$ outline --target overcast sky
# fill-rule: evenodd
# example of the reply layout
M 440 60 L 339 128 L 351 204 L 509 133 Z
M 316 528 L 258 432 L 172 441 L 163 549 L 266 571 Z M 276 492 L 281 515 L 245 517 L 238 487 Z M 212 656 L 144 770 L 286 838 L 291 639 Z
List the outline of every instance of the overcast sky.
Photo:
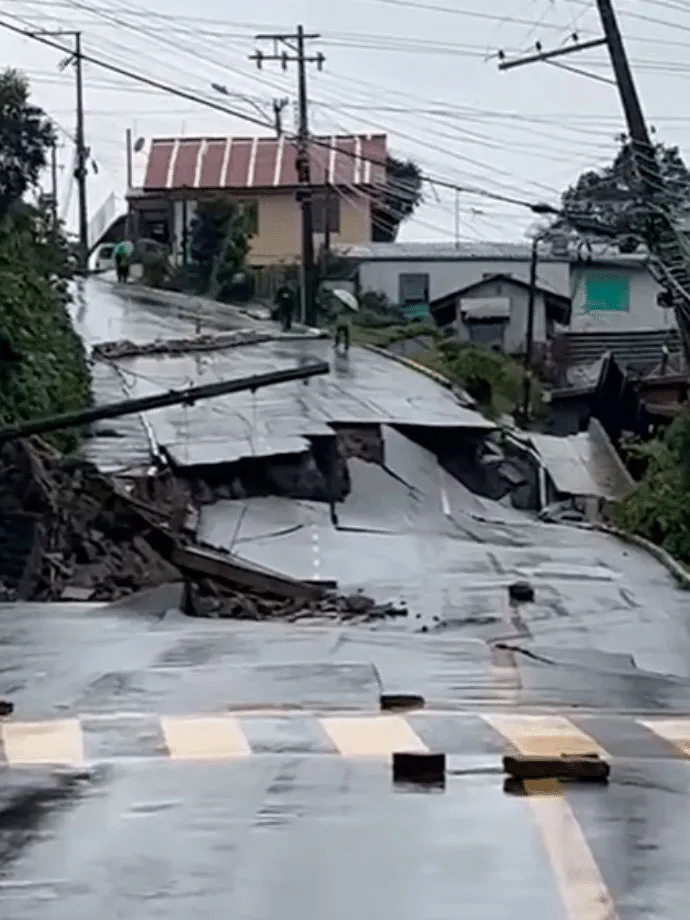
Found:
M 84 53 L 237 109 L 256 118 L 270 117 L 272 98 L 290 96 L 292 106 L 285 125 L 292 128 L 296 80 L 294 65 L 284 74 L 278 64 L 266 64 L 260 72 L 247 56 L 257 48 L 256 31 L 291 31 L 299 23 L 323 37 L 309 45 L 327 56 L 323 71 L 309 68 L 310 117 L 313 133 L 386 132 L 391 152 L 414 159 L 429 178 L 473 187 L 508 197 L 557 203 L 559 194 L 584 169 L 609 162 L 624 124 L 605 49 L 566 57 L 562 62 L 597 76 L 596 80 L 540 63 L 500 74 L 495 55 L 501 49 L 507 56 L 528 53 L 538 40 L 547 49 L 568 43 L 574 30 L 582 40 L 600 35 L 594 0 L 347 0 L 253 0 L 252 4 L 215 0 L 195 5 L 183 0 L 92 0 L 4 0 L 0 20 L 25 28 L 82 30 Z M 125 131 L 129 126 L 137 136 L 268 134 L 260 127 L 111 75 L 89 63 L 85 67 L 86 132 L 100 174 L 89 179 L 90 212 L 96 209 L 111 191 L 124 191 Z M 690 2 L 680 0 L 615 0 L 646 114 L 659 139 L 677 145 L 690 157 L 690 116 L 686 103 L 690 82 Z M 5 65 L 23 69 L 31 80 L 36 100 L 63 129 L 61 200 L 70 224 L 74 219 L 75 194 L 69 195 L 74 123 L 74 78 L 71 70 L 59 71 L 61 53 L 0 29 L 0 56 Z M 459 195 L 460 239 L 520 240 L 534 220 L 528 211 L 478 195 Z M 401 240 L 453 240 L 457 207 L 454 192 L 426 185 L 424 207 L 402 228 Z M 212 81 L 223 84 L 239 98 L 224 99 L 209 88 Z

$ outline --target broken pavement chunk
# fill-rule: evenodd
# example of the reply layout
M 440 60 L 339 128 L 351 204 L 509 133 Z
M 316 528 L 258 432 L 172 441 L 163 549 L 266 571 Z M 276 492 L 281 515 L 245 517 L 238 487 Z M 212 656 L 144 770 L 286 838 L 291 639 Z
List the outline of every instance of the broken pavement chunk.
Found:
M 414 752 L 395 752 L 392 757 L 393 783 L 409 783 L 425 785 L 441 785 L 445 784 L 446 756 L 442 753 Z
M 423 696 L 417 694 L 403 693 L 380 694 L 380 707 L 382 711 L 419 709 L 425 707 L 425 700 Z
M 508 755 L 503 758 L 503 769 L 506 774 L 518 780 L 554 779 L 567 781 L 606 782 L 610 774 L 610 764 L 595 753 L 578 755 L 563 755 L 556 757 L 525 755 Z
M 509 587 L 508 591 L 510 599 L 516 602 L 530 602 L 534 601 L 535 595 L 534 589 L 529 582 L 523 580 L 512 583 Z

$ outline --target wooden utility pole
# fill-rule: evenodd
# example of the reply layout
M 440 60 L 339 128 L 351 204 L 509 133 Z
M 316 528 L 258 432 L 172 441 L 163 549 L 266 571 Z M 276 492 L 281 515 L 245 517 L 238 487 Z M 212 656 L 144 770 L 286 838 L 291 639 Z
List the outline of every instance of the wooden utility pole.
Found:
M 309 361 L 300 366 L 267 372 L 262 374 L 211 383 L 179 390 L 170 390 L 147 396 L 31 420 L 7 427 L 0 427 L 0 445 L 35 435 L 89 425 L 97 421 L 128 416 L 176 405 L 193 405 L 199 401 L 245 391 L 254 392 L 258 389 L 296 380 L 303 380 L 330 373 L 330 365 L 324 361 Z
M 249 57 L 256 62 L 260 70 L 264 61 L 279 61 L 284 71 L 291 62 L 297 63 L 298 79 L 298 96 L 299 118 L 296 151 L 296 168 L 299 182 L 298 199 L 301 209 L 302 241 L 301 280 L 300 288 L 302 321 L 311 326 L 316 325 L 316 310 L 314 284 L 314 255 L 311 177 L 310 164 L 306 64 L 315 63 L 320 71 L 326 58 L 321 52 L 308 57 L 305 48 L 305 42 L 320 39 L 320 34 L 306 34 L 300 24 L 294 34 L 262 34 L 256 36 L 256 41 L 273 41 L 273 53 L 268 54 L 258 51 Z
M 86 184 L 88 153 L 85 144 L 84 118 L 83 81 L 83 65 L 81 51 L 81 32 L 76 31 L 75 36 L 75 49 L 74 58 L 76 78 L 76 135 L 77 163 L 75 171 L 75 177 L 77 181 L 78 193 L 79 221 L 79 246 L 80 268 L 84 275 L 88 270 L 89 249 L 88 230 L 88 219 L 87 188 Z
M 88 270 L 89 247 L 88 234 L 88 215 L 86 182 L 89 151 L 85 144 L 83 85 L 83 59 L 81 43 L 82 32 L 70 30 L 40 30 L 25 33 L 40 41 L 48 37 L 68 37 L 74 40 L 74 50 L 59 64 L 62 71 L 73 62 L 75 66 L 76 82 L 76 130 L 75 134 L 76 164 L 74 175 L 77 182 L 78 192 L 79 256 L 79 271 L 85 274 Z M 58 45 L 52 45 L 63 50 L 67 50 Z
M 525 346 L 523 384 L 523 401 L 522 412 L 524 420 L 529 420 L 531 409 L 532 387 L 532 367 L 534 335 L 535 308 L 537 288 L 538 247 L 542 237 L 537 233 L 532 242 L 530 264 L 529 287 Z
M 132 132 L 131 128 L 126 128 L 126 183 L 128 194 L 131 190 L 133 181 L 133 165 L 132 160 L 133 146 Z
M 330 236 L 331 232 L 330 223 L 331 191 L 331 187 L 328 167 L 326 167 L 324 173 L 324 187 L 323 198 L 324 220 L 324 239 L 323 243 L 324 257 L 324 261 L 328 257 L 330 250 Z
M 653 145 L 650 138 L 614 11 L 611 0 L 597 0 L 597 5 L 613 70 L 616 80 L 632 146 L 633 158 L 646 194 L 651 198 L 657 197 L 662 188 L 662 178 Z
M 52 225 L 53 233 L 57 235 L 58 227 L 58 174 L 57 151 L 57 140 L 54 138 L 51 148 L 51 207 Z
M 500 55 L 499 70 L 506 70 L 537 61 L 552 63 L 554 58 L 602 45 L 607 47 L 627 125 L 631 151 L 647 209 L 645 242 L 650 254 L 650 269 L 656 279 L 665 289 L 663 303 L 673 305 L 682 341 L 687 367 L 690 368 L 690 265 L 672 212 L 669 207 L 672 202 L 646 123 L 614 10 L 612 0 L 595 0 L 605 37 L 550 51 L 544 51 L 511 61 Z M 576 215 L 564 215 L 577 230 L 580 224 Z

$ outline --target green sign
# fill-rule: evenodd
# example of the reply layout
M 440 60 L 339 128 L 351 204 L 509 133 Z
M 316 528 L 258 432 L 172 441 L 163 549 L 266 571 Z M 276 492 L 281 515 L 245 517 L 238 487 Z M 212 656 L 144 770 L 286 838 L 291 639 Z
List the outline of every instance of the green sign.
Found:
M 587 313 L 596 312 L 628 312 L 630 307 L 629 280 L 627 276 L 616 275 L 608 272 L 587 272 L 582 282 L 582 288 L 584 292 L 583 312 Z

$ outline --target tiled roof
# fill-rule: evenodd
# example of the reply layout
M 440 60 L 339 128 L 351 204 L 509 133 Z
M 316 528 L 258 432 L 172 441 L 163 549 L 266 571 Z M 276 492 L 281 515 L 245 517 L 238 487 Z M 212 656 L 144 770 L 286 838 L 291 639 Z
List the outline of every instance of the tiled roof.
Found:
M 211 189 L 289 188 L 298 185 L 294 140 L 288 139 L 238 137 L 234 138 L 172 138 L 151 140 L 143 181 L 143 191 L 190 188 Z M 338 186 L 376 186 L 385 184 L 386 135 L 358 135 L 313 138 L 317 142 L 310 145 L 312 183 L 322 183 L 327 171 L 329 183 Z

